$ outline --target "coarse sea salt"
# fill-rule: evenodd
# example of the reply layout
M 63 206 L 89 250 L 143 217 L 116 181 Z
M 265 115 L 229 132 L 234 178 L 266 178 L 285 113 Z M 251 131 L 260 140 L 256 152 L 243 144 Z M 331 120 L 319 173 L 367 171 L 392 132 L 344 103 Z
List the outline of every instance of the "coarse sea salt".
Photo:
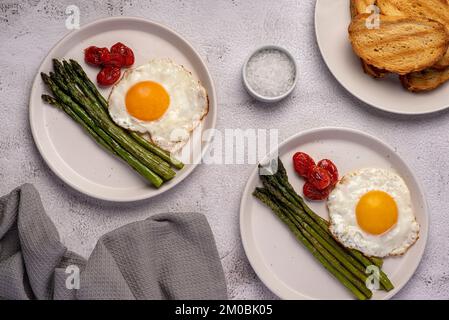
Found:
M 289 56 L 285 53 L 276 49 L 264 49 L 253 55 L 248 61 L 246 69 L 246 79 L 249 86 L 258 94 L 265 97 L 278 97 L 285 93 L 294 85 L 295 79 L 295 65 Z

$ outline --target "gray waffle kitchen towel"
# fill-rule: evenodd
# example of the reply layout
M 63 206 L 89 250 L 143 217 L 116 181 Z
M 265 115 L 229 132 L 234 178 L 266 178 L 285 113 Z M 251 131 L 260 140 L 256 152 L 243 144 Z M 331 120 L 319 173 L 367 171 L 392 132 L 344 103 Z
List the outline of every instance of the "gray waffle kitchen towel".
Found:
M 160 214 L 143 221 L 132 223 L 117 229 L 101 237 L 91 255 L 87 261 L 69 250 L 61 244 L 57 230 L 45 212 L 38 193 L 32 185 L 26 184 L 0 198 L 0 298 L 7 299 L 227 299 L 227 293 L 225 279 L 213 236 L 206 218 L 200 213 Z

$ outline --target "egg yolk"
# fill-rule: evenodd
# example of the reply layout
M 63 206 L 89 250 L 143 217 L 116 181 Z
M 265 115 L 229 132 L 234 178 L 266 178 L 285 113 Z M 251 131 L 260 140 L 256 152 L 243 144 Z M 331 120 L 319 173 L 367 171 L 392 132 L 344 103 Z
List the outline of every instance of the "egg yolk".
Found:
M 359 226 L 366 232 L 375 235 L 379 235 L 387 231 L 396 224 L 398 217 L 398 211 L 396 202 L 390 195 L 382 191 L 370 191 L 362 196 L 356 207 L 356 216 Z
M 138 119 L 144 121 L 151 121 L 156 120 L 163 116 L 168 108 L 170 102 L 170 98 L 163 86 L 158 83 L 151 81 L 144 81 L 134 84 L 128 91 L 125 100 L 127 110 L 129 114 Z

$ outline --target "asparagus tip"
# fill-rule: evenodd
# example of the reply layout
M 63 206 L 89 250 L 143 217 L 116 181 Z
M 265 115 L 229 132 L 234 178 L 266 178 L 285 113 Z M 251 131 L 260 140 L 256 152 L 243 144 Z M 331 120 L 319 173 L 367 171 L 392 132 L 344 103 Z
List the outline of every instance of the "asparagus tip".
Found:
M 84 76 L 86 75 L 84 71 L 77 61 L 72 59 L 69 59 L 70 64 L 76 72 L 77 71 L 80 75 Z
M 61 62 L 61 61 L 58 60 L 58 59 L 54 59 L 52 60 L 53 62 L 54 68 L 56 71 L 57 72 L 61 72 L 61 70 L 63 66 Z
M 50 100 L 51 97 L 50 96 L 46 94 L 42 94 L 41 97 L 44 101 L 50 101 L 51 99 Z
M 49 104 L 58 108 L 61 108 L 60 104 L 58 102 L 55 98 L 51 96 L 46 94 L 42 94 L 41 97 L 43 101 Z
M 48 75 L 43 72 L 41 72 L 41 78 L 42 78 L 44 82 L 48 84 L 49 80 L 50 80 Z

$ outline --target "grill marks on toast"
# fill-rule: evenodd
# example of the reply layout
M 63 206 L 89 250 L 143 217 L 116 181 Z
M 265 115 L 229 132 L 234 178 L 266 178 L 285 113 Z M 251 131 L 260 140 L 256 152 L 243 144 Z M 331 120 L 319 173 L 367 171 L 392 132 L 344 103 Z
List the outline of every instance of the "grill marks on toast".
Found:
M 377 68 L 400 74 L 405 74 L 416 71 L 422 70 L 433 65 L 442 58 L 447 51 L 449 46 L 449 34 L 446 28 L 440 23 L 426 19 L 411 18 L 402 16 L 380 16 L 380 28 L 370 29 L 366 27 L 366 22 L 369 14 L 361 14 L 354 18 L 349 28 L 349 37 L 355 53 L 367 63 L 372 65 Z
M 373 4 L 377 5 L 380 9 L 383 15 L 392 16 L 399 16 L 431 19 L 441 23 L 449 30 L 449 5 L 448 0 L 350 0 L 351 19 L 354 19 L 357 15 L 366 13 L 367 7 Z M 449 80 L 449 48 L 442 58 L 431 67 L 426 69 L 399 76 L 401 82 L 406 89 L 415 92 L 427 91 L 435 89 L 445 82 Z M 364 72 L 375 78 L 383 78 L 388 72 L 371 65 L 361 59 L 362 65 Z M 400 54 L 404 56 L 416 54 L 414 50 L 409 50 Z M 407 35 L 410 37 L 416 37 L 423 36 L 423 34 L 416 33 Z M 387 41 L 396 41 L 402 38 L 395 39 L 392 37 Z
M 377 0 L 377 5 L 380 9 L 383 15 L 396 16 L 400 15 L 400 14 L 411 17 L 432 19 L 446 25 L 449 21 L 448 5 L 447 1 L 443 0 Z
M 366 13 L 367 9 L 370 5 L 372 5 L 376 4 L 376 0 L 350 0 L 350 6 L 351 20 L 355 17 L 360 14 Z M 361 62 L 362 68 L 366 74 L 367 74 L 374 78 L 384 78 L 387 73 L 389 73 L 384 70 L 379 69 L 371 65 L 370 65 L 361 59 Z
M 402 15 L 415 18 L 431 19 L 443 24 L 449 28 L 449 7 L 446 1 L 442 0 L 377 0 L 377 3 L 383 15 L 394 16 Z
M 351 17 L 354 17 L 360 14 L 365 14 L 369 6 L 376 4 L 376 1 L 378 0 L 350 0 L 350 9 Z
M 380 10 L 383 15 L 392 16 L 402 16 L 407 15 L 402 11 L 401 11 L 397 4 L 390 0 L 377 0 L 376 4 L 380 9 Z
M 444 25 L 449 31 L 449 6 L 446 0 L 377 0 L 377 3 L 383 15 L 394 16 L 402 15 L 414 18 L 427 18 L 438 22 Z M 449 66 L 449 49 L 438 63 L 437 63 L 432 67 L 438 69 L 443 69 Z

